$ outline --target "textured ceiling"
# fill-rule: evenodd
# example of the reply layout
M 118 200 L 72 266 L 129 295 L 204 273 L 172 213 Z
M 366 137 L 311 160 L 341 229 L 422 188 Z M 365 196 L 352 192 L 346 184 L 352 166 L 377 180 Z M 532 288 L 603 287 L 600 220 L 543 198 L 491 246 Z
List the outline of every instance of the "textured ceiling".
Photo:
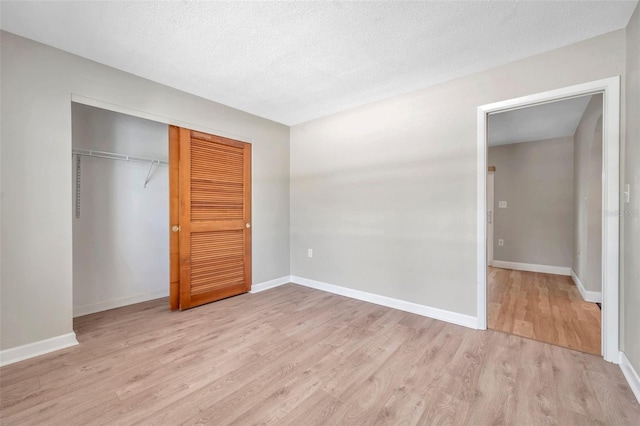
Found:
M 559 137 L 569 136 L 574 134 L 588 104 L 592 96 L 584 96 L 576 98 L 549 103 L 490 115 L 488 125 L 488 146 L 494 146 L 541 140 Z
M 0 13 L 2 29 L 193 94 L 289 125 L 295 124 L 486 69 L 625 27 L 638 1 L 580 2 L 559 1 L 543 2 L 179 2 L 10 2 L 2 1 Z

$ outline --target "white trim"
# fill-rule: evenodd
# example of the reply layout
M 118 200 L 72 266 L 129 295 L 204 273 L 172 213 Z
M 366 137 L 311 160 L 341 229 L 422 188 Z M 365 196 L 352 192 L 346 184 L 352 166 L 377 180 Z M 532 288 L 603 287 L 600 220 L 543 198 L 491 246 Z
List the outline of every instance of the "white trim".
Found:
M 492 266 L 499 268 L 516 270 L 551 274 L 569 276 L 571 275 L 571 267 L 566 267 L 549 265 L 533 264 L 523 263 L 519 262 L 503 261 L 493 259 Z
M 4 366 L 45 354 L 73 346 L 78 345 L 75 333 L 71 332 L 63 335 L 39 341 L 16 347 L 7 349 L 0 351 L 0 366 Z
M 168 289 L 165 290 L 139 294 L 132 296 L 113 300 L 105 301 L 93 304 L 74 307 L 73 312 L 74 318 L 77 317 L 104 311 L 129 305 L 149 301 L 169 296 Z
M 602 225 L 602 344 L 604 359 L 611 362 L 618 362 L 619 342 L 619 197 L 620 187 L 619 180 L 620 172 L 619 168 L 620 130 L 620 77 L 610 79 L 604 90 L 603 101 L 603 169 L 602 206 L 604 212 Z
M 617 364 L 619 357 L 619 187 L 620 105 L 620 76 L 609 78 L 480 106 L 477 111 L 477 294 L 478 329 L 486 329 L 486 258 L 486 226 L 485 222 L 486 202 L 487 138 L 487 118 L 490 113 L 502 112 L 579 96 L 599 93 L 603 93 L 603 222 L 602 255 L 603 286 L 602 299 L 602 349 L 604 359 Z
M 602 292 L 588 291 L 586 290 L 583 284 L 575 272 L 575 271 L 571 270 L 571 276 L 582 297 L 584 301 L 588 302 L 597 303 L 602 303 Z
M 264 282 L 252 285 L 250 293 L 257 293 L 286 284 L 291 282 L 291 276 L 286 276 Z
M 625 378 L 639 403 L 640 403 L 640 377 L 636 371 L 633 367 L 631 363 L 624 353 L 625 352 L 620 351 L 619 356 L 619 364 Z
M 327 292 L 340 295 L 359 300 L 380 305 L 399 310 L 467 327 L 477 329 L 477 321 L 476 317 L 466 315 L 441 309 L 418 304 L 375 294 L 313 280 L 295 276 L 291 276 L 291 282 L 308 287 Z
M 487 226 L 485 216 L 486 206 L 487 166 L 487 113 L 480 106 L 477 111 L 477 215 L 477 306 L 477 328 L 481 330 L 487 330 Z

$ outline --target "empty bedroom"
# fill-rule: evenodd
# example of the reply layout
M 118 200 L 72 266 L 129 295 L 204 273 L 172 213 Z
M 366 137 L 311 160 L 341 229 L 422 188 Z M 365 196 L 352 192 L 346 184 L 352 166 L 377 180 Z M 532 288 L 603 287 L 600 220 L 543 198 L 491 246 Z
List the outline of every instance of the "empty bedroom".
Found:
M 0 3 L 0 423 L 4 425 L 184 424 L 393 425 L 575 424 L 638 425 L 640 417 L 640 53 L 640 8 L 637 1 L 366 1 L 4 1 Z

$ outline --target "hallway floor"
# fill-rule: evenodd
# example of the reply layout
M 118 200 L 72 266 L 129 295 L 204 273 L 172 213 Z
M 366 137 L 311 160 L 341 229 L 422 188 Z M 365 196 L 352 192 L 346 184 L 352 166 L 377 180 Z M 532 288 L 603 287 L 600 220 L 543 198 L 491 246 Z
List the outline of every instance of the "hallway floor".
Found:
M 571 278 L 566 276 L 512 270 L 488 267 L 488 326 L 492 329 L 596 355 L 601 355 L 601 310 L 595 303 L 585 302 Z

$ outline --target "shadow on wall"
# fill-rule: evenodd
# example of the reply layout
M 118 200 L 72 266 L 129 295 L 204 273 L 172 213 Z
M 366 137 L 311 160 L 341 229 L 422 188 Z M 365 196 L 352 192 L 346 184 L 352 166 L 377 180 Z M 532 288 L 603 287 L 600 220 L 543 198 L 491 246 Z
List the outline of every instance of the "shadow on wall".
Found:
M 587 209 L 587 237 L 586 248 L 587 258 L 586 273 L 587 289 L 591 291 L 602 292 L 602 219 L 603 215 L 602 208 L 602 168 L 603 154 L 602 115 L 600 115 L 595 128 L 588 166 Z
M 602 289 L 601 263 L 602 235 L 602 155 L 603 149 L 602 130 L 603 100 L 602 95 L 594 95 L 588 105 L 574 135 L 574 226 L 573 271 L 587 291 L 601 293 Z

